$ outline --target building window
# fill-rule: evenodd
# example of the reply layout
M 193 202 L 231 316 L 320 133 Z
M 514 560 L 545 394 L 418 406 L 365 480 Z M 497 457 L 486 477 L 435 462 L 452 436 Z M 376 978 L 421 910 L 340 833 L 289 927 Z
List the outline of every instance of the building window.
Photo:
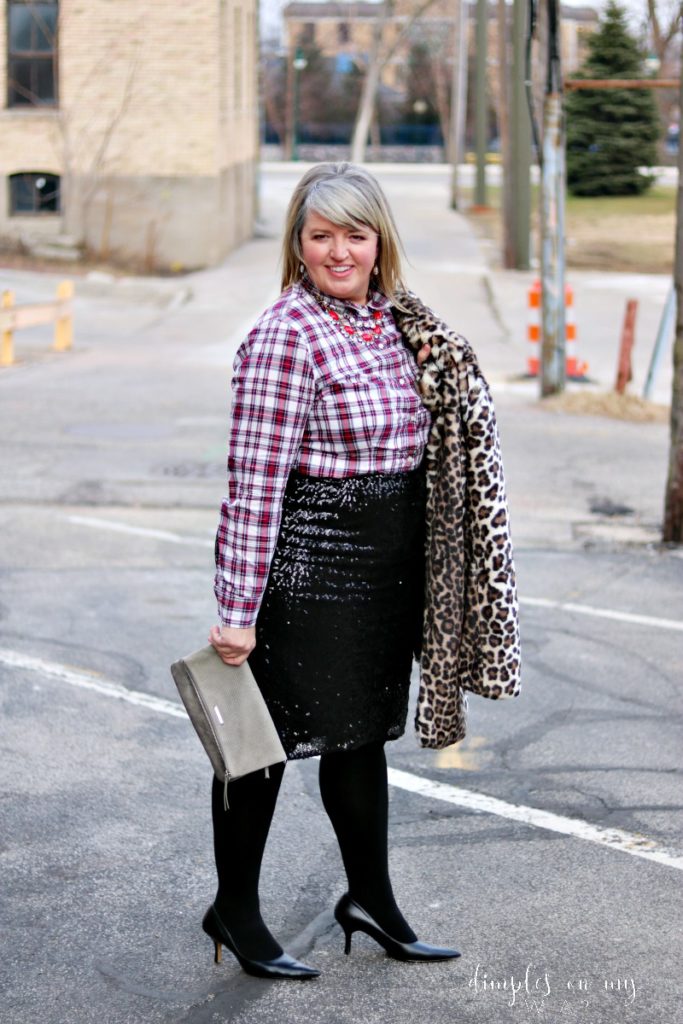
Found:
M 60 209 L 60 179 L 56 175 L 38 172 L 12 174 L 9 179 L 10 185 L 10 215 L 26 215 L 52 213 L 58 213 Z
M 7 58 L 8 80 L 8 107 L 55 105 L 57 100 L 56 75 L 58 8 L 57 1 L 35 2 L 31 0 L 8 0 L 8 49 Z
M 348 22 L 340 22 L 337 27 L 338 29 L 338 41 L 341 45 L 349 42 L 351 37 L 350 26 Z
M 300 43 L 305 44 L 313 44 L 315 40 L 315 23 L 311 22 L 307 22 L 303 24 L 299 39 Z

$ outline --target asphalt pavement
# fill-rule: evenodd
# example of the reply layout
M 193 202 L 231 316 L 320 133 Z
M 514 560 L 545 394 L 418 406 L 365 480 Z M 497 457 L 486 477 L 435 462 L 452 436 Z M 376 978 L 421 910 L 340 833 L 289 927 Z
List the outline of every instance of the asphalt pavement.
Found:
M 526 379 L 526 292 L 534 275 L 490 269 L 487 251 L 464 218 L 447 209 L 447 173 L 437 168 L 380 169 L 406 247 L 409 285 L 474 344 L 495 394 L 506 470 L 520 589 L 524 667 L 522 696 L 513 701 L 470 700 L 469 737 L 446 752 L 420 750 L 411 731 L 390 746 L 392 871 L 398 902 L 422 939 L 457 945 L 463 957 L 447 964 L 405 965 L 389 960 L 371 940 L 356 935 L 350 957 L 330 911 L 345 885 L 338 850 L 318 796 L 316 762 L 289 764 L 263 867 L 263 913 L 286 948 L 321 967 L 321 977 L 305 985 L 251 979 L 228 957 L 217 967 L 199 922 L 214 893 L 209 804 L 210 769 L 178 702 L 167 666 L 203 643 L 213 618 L 213 539 L 223 488 L 230 366 L 243 332 L 278 291 L 278 238 L 284 206 L 300 168 L 269 165 L 262 172 L 259 234 L 217 268 L 178 279 L 119 280 L 99 275 L 76 279 L 76 341 L 72 353 L 50 353 L 49 328 L 16 334 L 17 365 L 0 372 L 2 459 L 0 606 L 2 956 L 2 1024 L 300 1024 L 414 1023 L 674 1024 L 680 1017 L 681 824 L 681 686 L 683 679 L 683 552 L 659 545 L 668 445 L 667 423 L 638 423 L 549 411 L 537 398 L 537 384 Z M 640 299 L 633 390 L 640 391 L 668 284 L 662 277 L 581 273 L 574 276 L 580 356 L 591 364 L 589 390 L 612 387 L 624 300 Z M 49 297 L 60 275 L 0 270 L 0 287 L 13 287 L 20 303 Z M 654 397 L 665 403 L 672 375 L 665 362 Z

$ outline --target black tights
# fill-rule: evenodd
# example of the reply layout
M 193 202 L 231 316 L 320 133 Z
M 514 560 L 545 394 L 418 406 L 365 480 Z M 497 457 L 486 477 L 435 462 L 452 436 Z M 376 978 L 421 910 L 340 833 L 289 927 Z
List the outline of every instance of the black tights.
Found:
M 336 833 L 348 881 L 350 895 L 391 935 L 399 941 L 415 941 L 415 935 L 405 921 L 395 902 L 389 877 L 387 839 L 388 817 L 387 771 L 383 743 L 371 743 L 354 750 L 323 754 L 320 759 L 320 789 L 324 806 Z M 279 955 L 281 948 L 268 931 L 260 915 L 258 885 L 264 849 L 284 770 L 284 764 L 270 768 L 270 779 L 257 772 L 229 783 L 229 811 L 223 808 L 223 784 L 214 778 L 212 796 L 214 839 L 218 884 L 215 906 L 242 954 L 252 959 L 270 959 Z

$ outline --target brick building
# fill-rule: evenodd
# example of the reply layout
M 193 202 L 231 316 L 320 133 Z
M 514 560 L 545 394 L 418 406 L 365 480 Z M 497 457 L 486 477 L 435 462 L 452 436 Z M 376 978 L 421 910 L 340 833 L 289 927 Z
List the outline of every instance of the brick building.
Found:
M 321 0 L 317 2 L 299 2 L 295 0 L 284 8 L 286 50 L 290 51 L 297 45 L 316 45 L 326 57 L 342 61 L 365 57 L 370 49 L 374 26 L 384 9 L 384 2 L 373 3 L 366 0 Z M 433 45 L 445 45 L 452 33 L 454 12 L 451 0 L 435 0 L 421 15 L 406 38 L 382 70 L 382 82 L 392 88 L 400 89 L 405 76 L 410 45 L 417 40 L 423 40 Z M 563 70 L 566 75 L 576 70 L 586 54 L 586 38 L 597 26 L 598 14 L 593 8 L 562 5 L 561 10 L 561 41 Z M 396 0 L 393 14 L 388 18 L 384 30 L 384 42 L 390 46 L 405 28 L 418 4 L 415 0 Z M 489 6 L 489 24 L 488 35 L 490 79 L 494 79 L 496 72 L 498 17 L 497 4 L 491 2 Z M 468 23 L 469 52 L 473 57 L 475 48 L 475 14 L 476 0 L 469 0 L 470 12 Z M 492 80 L 494 92 L 498 85 Z
M 30 245 L 67 235 L 87 246 L 93 253 L 146 269 L 189 268 L 214 263 L 251 234 L 254 215 L 255 173 L 258 149 L 256 0 L 158 0 L 150 4 L 135 0 L 0 0 L 0 243 Z

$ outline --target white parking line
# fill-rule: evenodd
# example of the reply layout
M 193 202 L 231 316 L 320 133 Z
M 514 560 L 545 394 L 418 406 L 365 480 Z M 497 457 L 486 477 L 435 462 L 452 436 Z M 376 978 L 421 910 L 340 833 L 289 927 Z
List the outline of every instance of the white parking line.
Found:
M 67 521 L 76 525 L 81 525 L 97 529 L 109 530 L 115 532 L 152 538 L 178 544 L 214 548 L 214 541 L 208 539 L 188 537 L 168 531 L 132 526 L 124 523 L 91 517 L 75 515 L 65 517 Z
M 604 618 L 627 623 L 679 631 L 683 631 L 683 621 L 617 611 L 610 609 L 597 608 L 592 606 L 541 598 L 520 597 L 520 604 L 564 611 L 573 614 L 578 614 Z
M 683 632 L 683 621 L 624 612 L 557 600 L 520 596 L 520 604 L 529 606 L 562 611 L 571 614 L 577 614 L 609 619 L 615 621 Z M 98 529 L 109 530 L 122 533 L 147 537 L 190 546 L 214 547 L 214 540 L 185 536 L 167 531 L 132 526 L 127 524 L 98 518 L 75 515 L 70 515 L 65 518 L 72 523 Z
M 187 718 L 187 714 L 182 704 L 153 696 L 104 679 L 96 675 L 42 659 L 6 649 L 0 647 L 0 663 L 16 668 L 31 671 L 66 682 L 75 687 L 94 691 L 102 695 L 147 708 L 156 712 L 182 718 Z
M 511 803 L 477 792 L 424 778 L 396 769 L 389 769 L 389 782 L 393 786 L 427 798 L 449 803 L 477 813 L 489 813 L 534 827 L 549 830 L 602 845 L 610 849 L 647 859 L 672 868 L 683 870 L 683 855 L 641 835 L 614 828 L 606 828 L 536 808 Z M 130 689 L 83 671 L 11 650 L 0 648 L 0 663 L 15 668 L 35 672 L 102 695 L 146 708 L 155 712 L 181 718 L 188 717 L 182 704 Z
M 536 808 L 511 803 L 476 792 L 420 777 L 395 769 L 389 769 L 389 782 L 398 787 L 423 796 L 447 802 L 478 812 L 490 813 L 536 827 L 546 829 L 603 845 L 616 850 L 655 861 L 668 866 L 683 870 L 683 856 L 661 846 L 656 842 L 642 835 L 630 833 L 620 829 L 597 826 L 582 820 L 568 817 Z

